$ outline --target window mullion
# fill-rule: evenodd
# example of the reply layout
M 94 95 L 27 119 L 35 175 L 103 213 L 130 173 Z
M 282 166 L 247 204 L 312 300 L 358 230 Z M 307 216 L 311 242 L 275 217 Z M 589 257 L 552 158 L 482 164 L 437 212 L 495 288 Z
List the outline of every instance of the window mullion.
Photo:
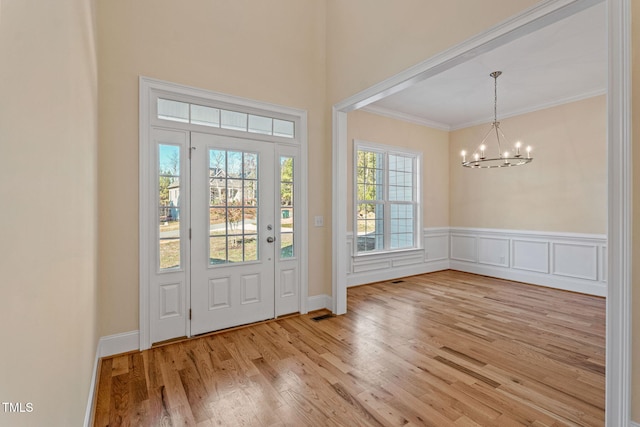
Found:
M 390 219 L 391 211 L 389 199 L 389 156 L 388 152 L 384 152 L 383 177 L 383 191 L 384 213 L 383 223 L 384 231 L 384 236 L 383 240 L 384 250 L 386 251 L 390 250 L 391 232 L 391 224 Z

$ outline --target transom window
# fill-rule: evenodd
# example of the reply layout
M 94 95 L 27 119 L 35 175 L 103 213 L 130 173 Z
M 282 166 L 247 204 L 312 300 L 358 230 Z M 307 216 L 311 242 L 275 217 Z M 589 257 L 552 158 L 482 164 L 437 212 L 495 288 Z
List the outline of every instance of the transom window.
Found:
M 205 126 L 251 133 L 288 138 L 295 138 L 295 123 L 292 121 L 228 110 L 179 101 L 157 98 L 157 115 L 159 119 L 183 123 L 188 123 Z
M 409 249 L 419 247 L 418 230 L 420 206 L 418 187 L 420 180 L 420 154 L 394 147 L 356 141 L 354 145 L 355 149 L 354 183 L 355 209 L 356 250 L 358 254 Z

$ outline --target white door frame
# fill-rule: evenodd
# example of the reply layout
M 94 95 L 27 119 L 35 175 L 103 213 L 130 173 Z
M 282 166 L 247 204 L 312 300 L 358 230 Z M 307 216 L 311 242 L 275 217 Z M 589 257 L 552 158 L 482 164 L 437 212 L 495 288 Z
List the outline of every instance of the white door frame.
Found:
M 632 173 L 631 150 L 631 51 L 630 47 L 631 19 L 631 0 L 606 0 L 608 8 L 608 42 L 609 58 L 608 91 L 608 252 L 609 261 L 607 305 L 606 384 L 606 426 L 631 426 L 631 243 L 632 205 L 631 194 Z M 332 303 L 334 314 L 345 314 L 347 305 L 347 261 L 350 256 L 345 243 L 347 236 L 347 194 L 344 185 L 347 180 L 347 113 L 365 106 L 455 66 L 478 54 L 485 52 L 605 0 L 546 0 L 470 39 L 334 105 L 332 111 L 332 225 L 332 244 L 333 250 L 332 267 Z
M 151 347 L 150 298 L 150 283 L 149 264 L 153 258 L 151 253 L 156 247 L 151 247 L 149 219 L 158 214 L 151 211 L 149 188 L 151 188 L 150 154 L 149 149 L 152 127 L 160 125 L 154 115 L 156 110 L 153 101 L 158 95 L 164 94 L 170 97 L 196 102 L 214 103 L 236 111 L 243 111 L 274 116 L 286 116 L 296 122 L 295 138 L 290 141 L 262 135 L 247 133 L 238 134 L 234 131 L 219 130 L 221 134 L 236 135 L 246 139 L 272 139 L 280 145 L 296 145 L 300 151 L 298 166 L 300 171 L 297 209 L 300 213 L 299 230 L 300 285 L 299 290 L 299 310 L 302 314 L 307 313 L 308 285 L 308 166 L 307 113 L 303 110 L 248 99 L 141 76 L 139 80 L 139 255 L 139 334 L 140 351 Z M 188 126 L 181 126 L 181 123 L 164 123 L 164 127 L 189 130 Z M 189 324 L 185 323 L 185 335 L 189 335 Z M 188 291 L 184 297 L 187 302 L 189 297 Z M 188 315 L 184 322 L 188 322 Z

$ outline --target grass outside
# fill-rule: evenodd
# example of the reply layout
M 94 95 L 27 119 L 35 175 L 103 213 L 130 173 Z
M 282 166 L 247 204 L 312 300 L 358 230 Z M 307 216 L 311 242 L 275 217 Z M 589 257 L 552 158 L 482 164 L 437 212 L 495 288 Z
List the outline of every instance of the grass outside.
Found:
M 229 236 L 229 254 L 227 262 L 226 249 L 226 241 L 223 234 L 219 237 L 210 239 L 210 264 L 218 264 L 244 262 L 258 260 L 256 235 L 254 235 L 239 236 Z M 163 269 L 175 268 L 180 266 L 180 243 L 179 239 L 169 239 L 160 241 L 160 268 Z M 289 258 L 293 257 L 293 238 L 288 238 L 286 234 L 282 237 L 281 248 L 281 258 Z
M 248 262 L 258 260 L 258 253 L 257 234 L 250 229 L 246 229 L 243 235 L 242 230 L 242 210 L 238 208 L 228 210 L 238 221 L 231 223 L 226 227 L 210 230 L 210 264 Z M 161 238 L 160 243 L 160 269 L 166 269 L 180 267 L 180 238 Z M 281 258 L 293 258 L 293 218 L 281 218 L 281 226 L 282 231 L 280 248 L 281 252 Z M 216 208 L 210 208 L 210 225 L 215 226 L 225 225 L 226 217 Z M 180 231 L 180 221 L 165 221 L 160 223 L 160 235 L 171 232 Z M 249 208 L 244 210 L 244 220 L 248 225 L 255 220 L 256 208 Z M 227 228 L 231 235 L 227 236 Z

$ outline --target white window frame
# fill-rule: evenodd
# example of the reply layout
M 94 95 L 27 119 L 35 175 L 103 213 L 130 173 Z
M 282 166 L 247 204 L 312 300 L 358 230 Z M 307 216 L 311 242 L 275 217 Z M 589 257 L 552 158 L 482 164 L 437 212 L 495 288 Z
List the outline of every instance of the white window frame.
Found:
M 358 257 L 376 254 L 418 250 L 422 249 L 422 241 L 421 237 L 423 208 L 422 201 L 422 184 L 423 156 L 421 152 L 402 147 L 370 142 L 356 139 L 353 143 L 353 213 L 352 217 L 354 242 L 353 249 L 353 255 Z M 374 202 L 384 206 L 383 223 L 383 248 L 360 252 L 357 247 L 358 233 L 358 205 L 368 201 L 358 199 L 358 162 L 357 155 L 358 151 L 376 152 L 384 155 L 383 176 L 383 199 Z M 388 161 L 389 155 L 397 155 L 412 158 L 414 171 L 413 178 L 413 201 L 409 202 L 403 201 L 389 201 L 389 168 Z M 413 246 L 391 249 L 391 204 L 406 204 L 414 206 L 413 231 Z

